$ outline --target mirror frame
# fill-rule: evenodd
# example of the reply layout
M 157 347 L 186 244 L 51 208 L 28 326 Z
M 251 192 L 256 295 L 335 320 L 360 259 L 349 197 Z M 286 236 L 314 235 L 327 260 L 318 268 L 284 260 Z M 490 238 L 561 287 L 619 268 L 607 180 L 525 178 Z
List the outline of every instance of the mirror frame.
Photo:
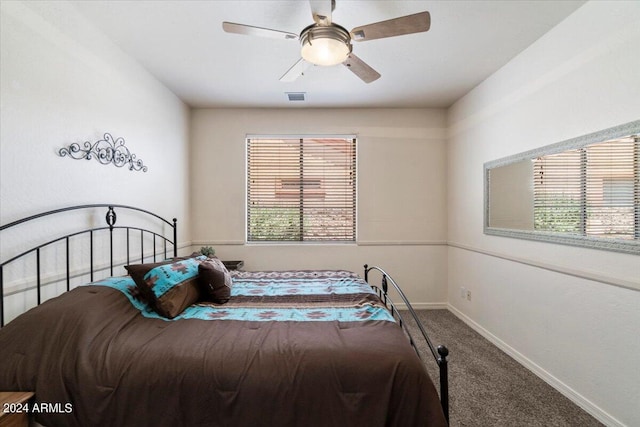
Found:
M 575 235 L 544 231 L 511 229 L 489 226 L 490 211 L 489 206 L 490 197 L 489 178 L 489 171 L 494 168 L 511 164 L 517 162 L 579 148 L 596 143 L 640 133 L 640 120 L 631 122 L 542 147 L 484 163 L 483 173 L 484 187 L 484 215 L 483 228 L 484 234 L 575 246 L 640 255 L 640 240 L 628 240 Z M 635 208 L 636 222 L 640 216 L 640 208 L 637 204 Z

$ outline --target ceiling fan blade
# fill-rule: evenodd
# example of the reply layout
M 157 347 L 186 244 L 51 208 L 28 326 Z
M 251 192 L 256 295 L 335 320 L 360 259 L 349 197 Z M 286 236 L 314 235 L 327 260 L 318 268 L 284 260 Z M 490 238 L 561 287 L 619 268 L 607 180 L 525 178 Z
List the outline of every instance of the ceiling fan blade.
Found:
M 351 32 L 352 39 L 356 41 L 365 41 L 402 35 L 428 31 L 430 27 L 430 13 L 426 11 L 418 13 L 388 20 L 362 26 L 354 28 Z
M 370 83 L 376 80 L 382 76 L 371 67 L 351 52 L 343 63 L 349 69 L 361 79 L 366 83 Z
M 309 0 L 310 5 L 313 17 L 316 24 L 326 26 L 330 25 L 332 21 L 332 12 L 335 7 L 335 0 Z
M 296 62 L 280 79 L 281 82 L 290 82 L 295 81 L 298 77 L 302 75 L 307 68 L 311 65 L 310 63 L 301 58 L 301 59 Z
M 276 30 L 229 22 L 223 22 L 222 26 L 225 32 L 246 35 L 282 39 L 292 39 L 296 40 L 300 37 L 297 34 Z

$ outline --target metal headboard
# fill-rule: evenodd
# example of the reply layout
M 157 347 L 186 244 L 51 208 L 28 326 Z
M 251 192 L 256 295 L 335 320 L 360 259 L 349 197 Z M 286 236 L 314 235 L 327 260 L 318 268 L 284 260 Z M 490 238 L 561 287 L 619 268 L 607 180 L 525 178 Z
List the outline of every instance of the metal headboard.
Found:
M 113 275 L 114 259 L 114 242 L 113 231 L 117 229 L 126 230 L 126 259 L 127 264 L 131 263 L 130 244 L 130 236 L 132 231 L 139 232 L 140 246 L 141 250 L 140 259 L 144 260 L 145 256 L 144 249 L 144 235 L 153 237 L 153 260 L 156 261 L 157 250 L 156 243 L 159 242 L 163 247 L 162 253 L 166 259 L 169 245 L 173 247 L 173 257 L 177 257 L 177 219 L 174 218 L 170 221 L 148 210 L 130 206 L 117 204 L 88 204 L 68 207 L 44 212 L 17 220 L 7 224 L 0 226 L 0 232 L 4 231 L 25 223 L 44 217 L 71 211 L 86 209 L 107 208 L 105 217 L 106 225 L 85 229 L 57 237 L 20 253 L 0 263 L 0 327 L 4 326 L 4 267 L 26 256 L 35 252 L 36 256 L 36 280 L 37 304 L 41 304 L 41 270 L 40 255 L 41 249 L 53 244 L 64 241 L 66 249 L 66 288 L 69 292 L 71 275 L 70 266 L 70 238 L 89 233 L 90 259 L 90 265 L 87 273 L 91 275 L 89 280 L 93 281 L 95 268 L 94 261 L 94 233 L 103 230 L 109 230 L 109 249 L 110 253 L 109 266 L 110 275 Z M 168 237 L 163 233 L 136 226 L 116 225 L 117 216 L 115 208 L 140 212 L 160 220 L 170 226 L 172 230 L 172 236 Z

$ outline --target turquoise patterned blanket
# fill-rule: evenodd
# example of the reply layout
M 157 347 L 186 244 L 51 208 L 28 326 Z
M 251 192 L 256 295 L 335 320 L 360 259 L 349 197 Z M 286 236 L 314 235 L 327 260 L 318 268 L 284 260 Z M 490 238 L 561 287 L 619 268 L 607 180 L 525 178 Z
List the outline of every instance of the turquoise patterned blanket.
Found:
M 373 320 L 374 321 L 395 321 L 389 312 L 379 300 L 372 288 L 354 273 L 346 271 L 298 271 L 276 272 L 246 272 L 232 271 L 233 283 L 230 301 L 224 305 L 202 302 L 190 306 L 174 319 L 168 319 L 159 315 L 142 300 L 134 282 L 129 276 L 108 278 L 89 284 L 95 286 L 107 286 L 118 290 L 124 294 L 135 308 L 145 317 L 173 321 L 183 319 L 258 321 L 327 321 L 350 322 Z

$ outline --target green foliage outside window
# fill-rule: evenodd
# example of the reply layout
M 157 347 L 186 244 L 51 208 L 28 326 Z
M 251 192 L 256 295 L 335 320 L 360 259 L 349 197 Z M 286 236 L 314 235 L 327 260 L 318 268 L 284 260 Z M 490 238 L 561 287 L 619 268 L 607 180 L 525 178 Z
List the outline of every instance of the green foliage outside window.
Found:
M 579 200 L 564 198 L 545 200 L 545 207 L 536 207 L 534 210 L 534 227 L 536 230 L 581 234 L 581 208 Z
M 301 240 L 300 233 L 300 220 L 299 209 L 294 207 L 292 208 L 283 207 L 273 208 L 254 208 L 251 211 L 249 222 L 249 232 L 253 240 L 266 241 L 275 241 L 279 240 L 296 241 Z

